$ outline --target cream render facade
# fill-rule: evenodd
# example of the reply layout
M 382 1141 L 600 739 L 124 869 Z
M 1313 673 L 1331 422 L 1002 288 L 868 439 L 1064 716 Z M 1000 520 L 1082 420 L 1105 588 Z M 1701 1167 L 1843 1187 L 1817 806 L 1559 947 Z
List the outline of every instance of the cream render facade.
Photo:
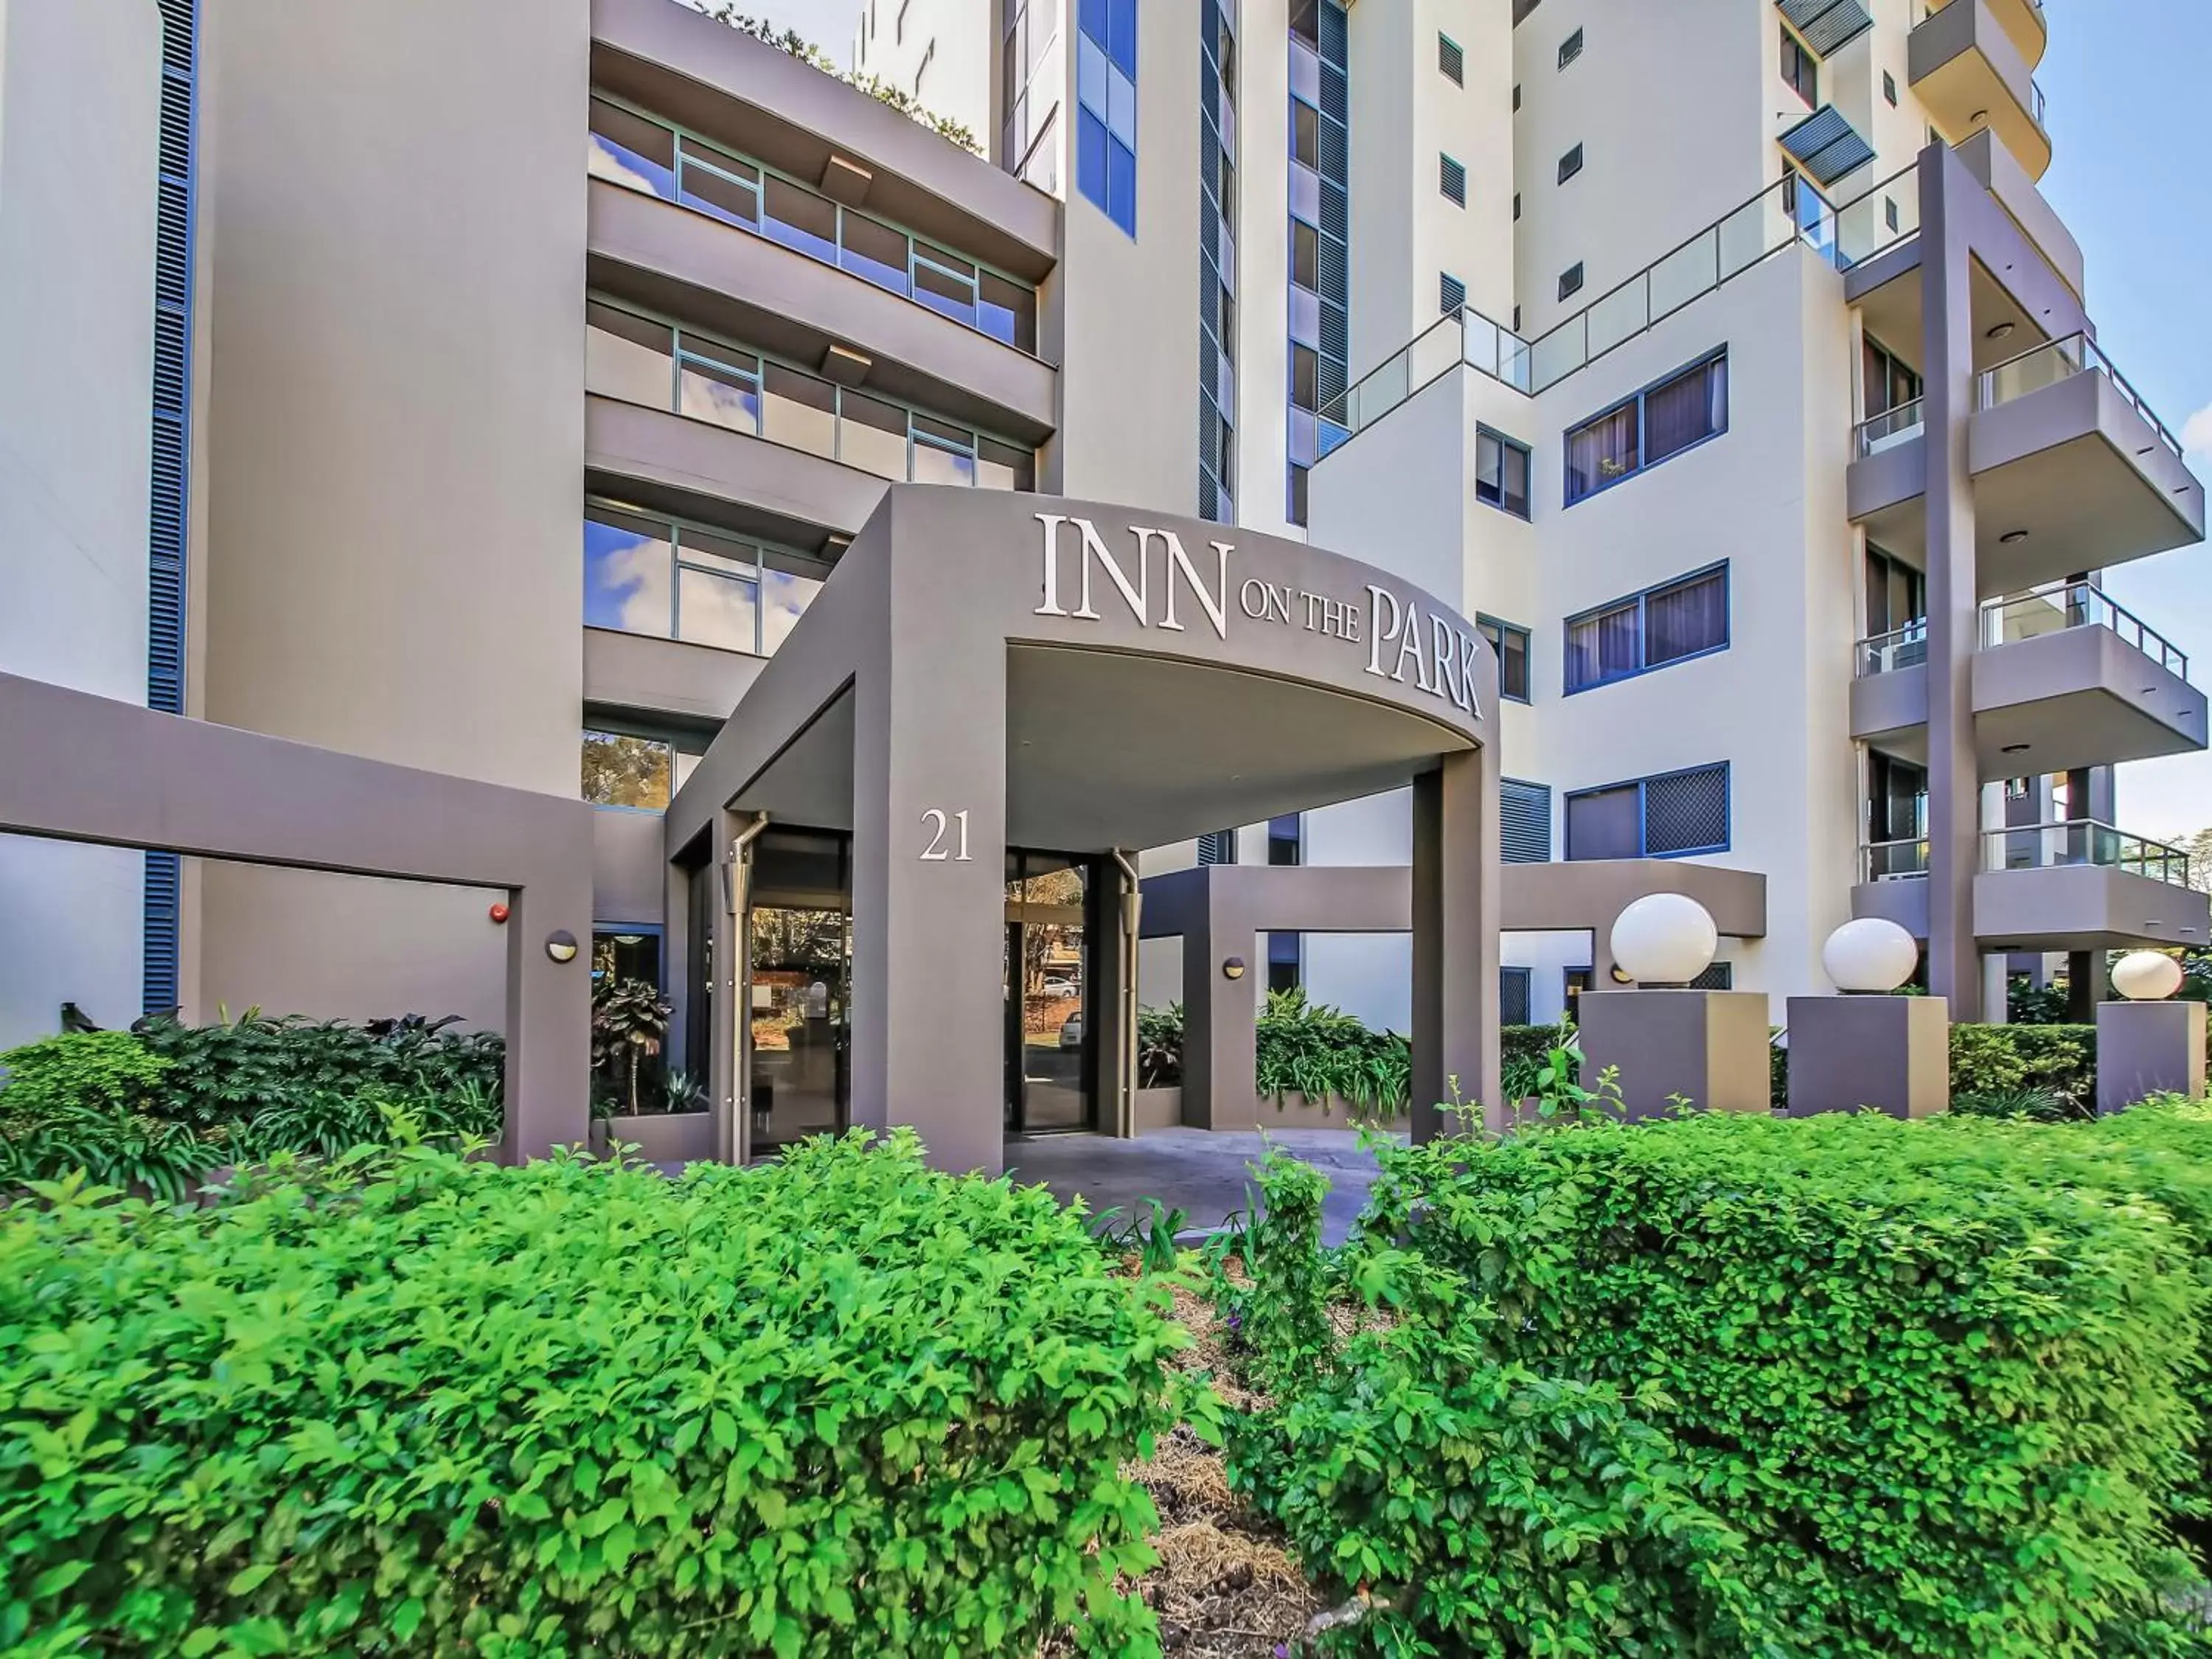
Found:
M 1931 940 L 1931 975 L 1960 1017 L 2002 1014 L 2002 974 L 2134 939 L 2203 939 L 2206 919 L 2162 856 L 2086 826 L 2111 813 L 2111 763 L 2204 744 L 2203 702 L 2159 644 L 2069 578 L 2200 538 L 2203 490 L 2091 346 L 2013 363 L 2024 347 L 2091 335 L 2079 250 L 2033 187 L 2049 155 L 2030 78 L 2043 27 L 2032 0 L 1954 0 L 1923 21 L 1901 0 L 1705 0 L 1655 14 L 1626 0 L 1204 0 L 1190 9 L 1049 0 L 875 0 L 855 60 L 976 133 L 985 158 L 678 0 L 407 0 L 331 17 L 270 0 L 178 0 L 197 28 L 185 713 L 356 756 L 559 795 L 597 791 L 595 922 L 685 980 L 658 816 L 896 483 L 1032 490 L 1296 538 L 1353 557 L 1521 641 L 1490 728 L 1524 813 L 1507 855 L 1562 866 L 1505 881 L 1507 1006 L 1552 1018 L 1585 975 L 1604 983 L 1606 906 L 1630 890 L 1570 834 L 1584 796 L 1640 781 L 1722 775 L 1718 835 L 1650 850 L 1731 873 L 1724 971 L 1774 999 L 1821 988 L 1820 942 L 1852 914 L 1894 914 Z M 177 1000 L 195 1018 L 249 1007 L 354 1018 L 414 1010 L 500 1024 L 508 951 L 485 891 L 185 861 Z M 1144 852 L 1148 878 L 1214 860 L 1360 868 L 1413 861 L 1415 803 L 1401 790 Z M 1413 944 L 1394 921 L 1378 930 L 1255 935 L 1249 991 L 1290 980 L 1380 1024 L 1410 1026 Z M 1617 602 L 1725 568 L 1722 641 L 1568 691 L 1568 629 Z M 1570 501 L 1575 433 L 1702 364 L 1708 432 Z M 1923 820 L 1893 836 L 1871 831 L 1871 791 L 1925 772 Z M 1917 617 L 1869 614 L 1869 549 L 1917 575 Z M 1145 1000 L 1188 990 L 1172 939 L 1140 946 Z M 1927 398 L 1869 397 L 1870 340 Z M 2008 786 L 2008 759 L 2049 740 L 2052 763 Z

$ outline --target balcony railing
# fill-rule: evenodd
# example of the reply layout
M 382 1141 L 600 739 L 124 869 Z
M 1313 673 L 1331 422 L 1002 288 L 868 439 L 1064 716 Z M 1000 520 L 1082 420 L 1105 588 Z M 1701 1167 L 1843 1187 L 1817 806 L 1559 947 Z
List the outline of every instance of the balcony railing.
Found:
M 1978 407 L 1989 410 L 2087 372 L 2103 373 L 2178 459 L 2183 455 L 2183 446 L 2087 336 L 2078 333 L 2039 345 L 1980 373 L 1978 386 Z
M 2093 866 L 2111 868 L 2176 885 L 2188 885 L 2190 858 L 2182 849 L 2123 831 L 2109 824 L 2090 820 L 2074 820 L 1990 830 L 1984 835 L 1985 868 L 1994 871 Z
M 1791 246 L 1805 246 L 1843 270 L 1917 233 L 1917 188 L 1901 188 L 1917 163 L 1878 183 L 1838 208 L 1805 176 L 1793 172 L 1533 341 L 1469 307 L 1446 314 L 1322 409 L 1322 416 L 1355 435 L 1450 368 L 1465 366 L 1528 395 L 1540 393 L 1703 296 Z
M 1856 647 L 1856 678 L 1867 678 L 1925 663 L 1927 652 L 1927 623 L 1924 618 L 1888 632 L 1861 640 Z
M 1924 399 L 1915 398 L 1861 422 L 1855 428 L 1854 453 L 1856 459 L 1863 459 L 1906 441 L 1921 433 L 1924 426 Z
M 880 219 L 849 208 L 787 176 L 652 115 L 604 96 L 592 97 L 587 170 L 592 176 L 681 205 L 759 235 L 918 303 L 1028 354 L 1036 351 L 1036 297 L 1034 289 Z
M 2106 628 L 2171 673 L 2185 679 L 2188 673 L 2188 657 L 2090 582 L 2055 583 L 2024 593 L 1987 601 L 1982 607 L 1981 644 L 1987 648 L 2081 626 Z
M 1026 490 L 1034 486 L 1034 452 L 883 398 L 854 390 L 768 357 L 629 309 L 592 300 L 586 304 L 586 390 L 599 395 L 672 411 L 843 463 L 890 480 Z
M 1871 882 L 1922 878 L 1928 874 L 1929 842 L 1924 836 L 1861 844 L 1861 881 Z

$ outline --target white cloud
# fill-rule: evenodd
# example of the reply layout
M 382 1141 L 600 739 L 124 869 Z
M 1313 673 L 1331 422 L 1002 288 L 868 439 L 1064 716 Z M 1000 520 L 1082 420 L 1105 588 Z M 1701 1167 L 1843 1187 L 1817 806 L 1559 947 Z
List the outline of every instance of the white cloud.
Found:
M 2212 404 L 2209 404 L 2193 412 L 2183 423 L 2179 437 L 2192 467 L 2199 471 L 2212 465 Z

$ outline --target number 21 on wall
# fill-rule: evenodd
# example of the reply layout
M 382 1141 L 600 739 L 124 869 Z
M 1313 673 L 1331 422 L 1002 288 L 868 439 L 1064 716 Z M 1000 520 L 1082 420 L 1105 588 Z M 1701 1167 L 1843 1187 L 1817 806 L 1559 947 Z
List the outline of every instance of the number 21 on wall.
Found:
M 969 845 L 969 811 L 964 809 L 949 815 L 943 809 L 930 809 L 921 814 L 923 823 L 931 829 L 931 840 L 919 856 L 922 861 L 970 861 Z

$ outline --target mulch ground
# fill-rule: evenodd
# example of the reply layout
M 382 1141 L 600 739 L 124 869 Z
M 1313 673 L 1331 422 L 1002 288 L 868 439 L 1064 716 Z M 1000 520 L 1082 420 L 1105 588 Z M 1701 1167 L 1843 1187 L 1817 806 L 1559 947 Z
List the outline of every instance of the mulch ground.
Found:
M 1182 1659 L 1268 1659 L 1303 1632 L 1322 1605 L 1279 1534 L 1248 1510 L 1229 1488 L 1223 1455 L 1180 1426 L 1158 1443 L 1154 1458 L 1129 1470 L 1152 1495 L 1162 1524 L 1152 1540 L 1161 1564 L 1130 1587 L 1157 1611 L 1165 1651 Z M 1194 1344 L 1177 1357 L 1182 1369 L 1212 1372 L 1217 1390 L 1233 1405 L 1246 1406 L 1253 1397 L 1238 1388 L 1218 1321 L 1208 1302 L 1178 1291 L 1175 1315 L 1192 1333 Z M 1073 1650 L 1065 1640 L 1048 1644 L 1038 1659 L 1060 1659 Z

